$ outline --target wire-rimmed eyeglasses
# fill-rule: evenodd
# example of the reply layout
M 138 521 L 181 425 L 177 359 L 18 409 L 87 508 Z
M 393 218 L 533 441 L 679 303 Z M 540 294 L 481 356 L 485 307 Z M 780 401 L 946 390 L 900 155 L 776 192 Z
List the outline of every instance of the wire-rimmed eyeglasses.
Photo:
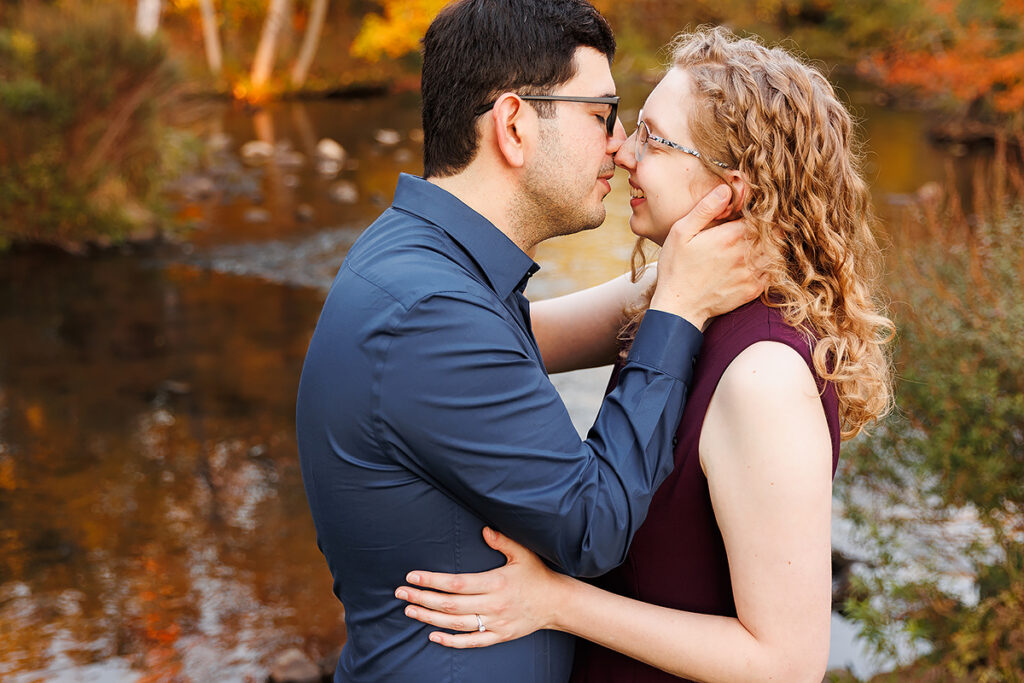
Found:
M 516 95 L 521 99 L 527 101 L 553 101 L 576 102 L 592 104 L 606 104 L 610 106 L 610 110 L 604 121 L 608 137 L 613 137 L 620 97 L 614 96 L 587 97 L 583 96 L 541 95 Z M 496 102 L 492 102 L 482 107 L 476 112 L 476 116 L 483 114 L 492 108 Z
M 646 151 L 649 141 L 653 140 L 657 143 L 693 156 L 699 159 L 703 158 L 702 154 L 698 151 L 694 149 L 674 142 L 662 137 L 656 135 L 651 132 L 649 126 L 643 119 L 643 111 L 641 110 L 638 120 L 635 144 L 635 157 L 637 162 L 641 161 Z M 709 162 L 719 167 L 727 169 L 727 165 L 718 161 L 709 160 Z

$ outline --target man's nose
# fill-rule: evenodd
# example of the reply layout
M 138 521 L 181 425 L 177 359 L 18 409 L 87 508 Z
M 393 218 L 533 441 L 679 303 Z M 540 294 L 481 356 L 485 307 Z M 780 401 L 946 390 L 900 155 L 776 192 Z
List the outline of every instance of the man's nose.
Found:
M 615 155 L 623 144 L 627 138 L 624 127 L 620 119 L 616 118 L 613 135 L 608 138 L 608 142 L 607 153 L 610 155 Z

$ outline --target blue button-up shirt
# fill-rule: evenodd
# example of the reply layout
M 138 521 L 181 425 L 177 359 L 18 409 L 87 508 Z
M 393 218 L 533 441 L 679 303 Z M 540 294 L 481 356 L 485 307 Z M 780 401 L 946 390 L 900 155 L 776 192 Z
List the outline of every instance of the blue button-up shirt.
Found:
M 344 605 L 348 636 L 335 681 L 553 683 L 568 680 L 574 644 L 568 635 L 548 630 L 490 648 L 459 650 L 428 642 L 430 627 L 406 617 L 394 593 L 408 571 L 477 572 L 500 566 L 505 558 L 482 542 L 481 529 L 487 523 L 521 542 L 570 575 L 597 576 L 621 563 L 657 487 L 673 467 L 671 441 L 679 420 L 701 334 L 682 318 L 654 310 L 647 313 L 614 390 L 607 396 L 586 441 L 580 439 L 561 400 L 546 373 L 529 322 L 529 305 L 522 292 L 537 265 L 498 229 L 452 195 L 423 179 L 402 175 L 393 204 L 360 237 L 346 256 L 326 301 L 307 354 L 298 396 L 297 431 L 303 478 L 321 548 L 334 578 L 334 592 Z

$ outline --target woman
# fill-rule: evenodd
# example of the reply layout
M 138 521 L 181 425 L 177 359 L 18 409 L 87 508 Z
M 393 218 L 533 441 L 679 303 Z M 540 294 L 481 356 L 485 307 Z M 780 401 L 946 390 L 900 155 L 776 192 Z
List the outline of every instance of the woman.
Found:
M 770 258 L 765 295 L 710 323 L 679 430 L 675 470 L 661 486 L 624 564 L 594 586 L 553 572 L 528 550 L 492 530 L 484 530 L 487 543 L 508 555 L 508 565 L 487 573 L 460 576 L 414 571 L 395 595 L 410 602 L 408 616 L 442 628 L 473 633 L 432 633 L 431 640 L 449 647 L 483 647 L 545 628 L 565 630 L 593 642 L 578 649 L 573 681 L 744 680 L 821 681 L 827 660 L 831 596 L 830 555 L 831 484 L 841 439 L 851 437 L 890 408 L 889 367 L 884 348 L 892 327 L 871 298 L 878 253 L 871 231 L 867 190 L 851 147 L 851 120 L 824 76 L 785 52 L 711 28 L 676 39 L 673 66 L 647 100 L 636 131 L 617 153 L 616 162 L 630 173 L 633 232 L 660 245 L 673 223 L 707 192 L 724 182 L 733 192 L 732 208 L 720 217 L 742 214 L 751 228 L 753 244 Z M 627 346 L 636 325 L 623 330 Z

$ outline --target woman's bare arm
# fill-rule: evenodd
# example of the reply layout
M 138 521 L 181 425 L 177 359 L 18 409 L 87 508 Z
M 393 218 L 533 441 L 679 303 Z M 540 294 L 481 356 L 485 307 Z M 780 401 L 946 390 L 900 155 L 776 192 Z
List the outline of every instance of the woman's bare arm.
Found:
M 610 364 L 615 361 L 618 350 L 618 334 L 625 320 L 624 311 L 629 305 L 640 300 L 656 279 L 657 264 L 648 267 L 638 283 L 631 282 L 628 273 L 596 286 L 560 297 L 531 303 L 531 323 L 548 373 L 555 373 Z
M 794 350 L 780 344 L 762 341 L 746 350 L 732 363 L 719 384 L 705 420 L 700 450 L 729 559 L 738 618 L 696 614 L 652 605 L 616 595 L 550 571 L 533 554 L 506 538 L 492 534 L 487 541 L 508 555 L 510 562 L 501 568 L 477 575 L 452 575 L 412 572 L 409 580 L 450 594 L 401 587 L 396 594 L 417 604 L 408 608 L 412 617 L 447 629 L 474 630 L 478 613 L 489 630 L 470 634 L 431 633 L 431 640 L 453 647 L 479 647 L 519 637 L 543 627 L 570 632 L 672 673 L 699 681 L 821 681 L 827 660 L 831 589 L 829 536 L 831 513 L 831 442 L 816 386 L 805 363 Z
M 788 346 L 764 341 L 747 349 L 730 365 L 717 388 L 704 422 L 700 448 L 717 520 L 725 542 L 738 618 L 693 614 L 615 598 L 595 599 L 593 586 L 575 582 L 563 616 L 556 616 L 556 626 L 681 676 L 702 681 L 821 681 L 826 667 L 829 639 L 831 591 L 830 538 L 831 504 L 831 443 L 816 385 L 804 361 Z

